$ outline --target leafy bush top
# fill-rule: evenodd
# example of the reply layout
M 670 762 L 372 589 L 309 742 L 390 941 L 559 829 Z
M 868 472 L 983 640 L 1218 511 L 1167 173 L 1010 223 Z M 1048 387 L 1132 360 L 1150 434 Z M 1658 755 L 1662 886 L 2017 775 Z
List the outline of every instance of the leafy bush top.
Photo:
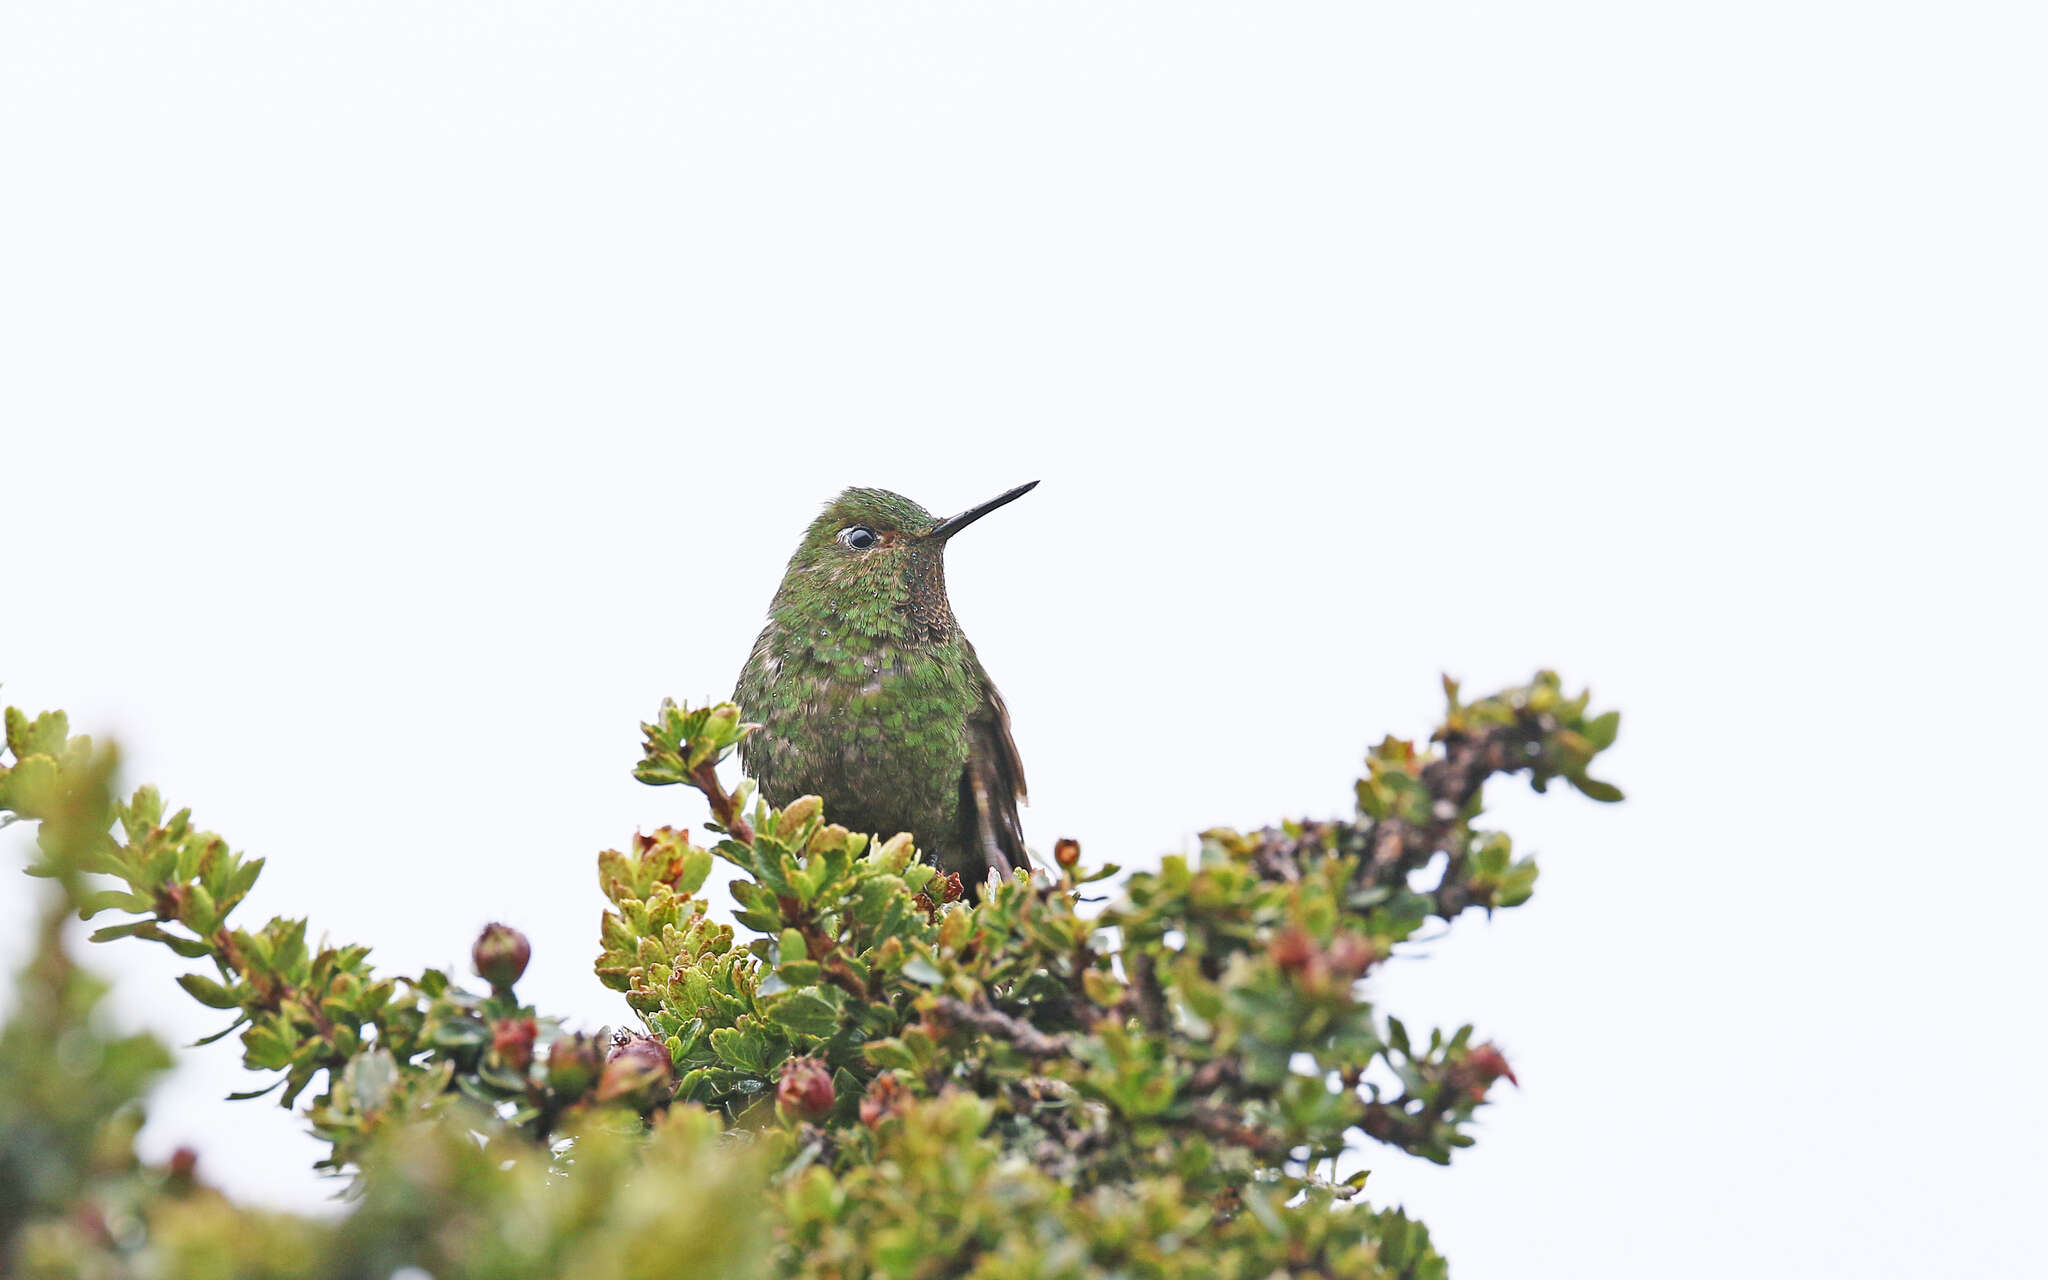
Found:
M 882 840 L 833 825 L 814 796 L 774 810 L 716 772 L 751 728 L 731 705 L 663 708 L 645 730 L 640 780 L 701 790 L 715 815 L 705 838 L 667 826 L 597 858 L 607 911 L 595 970 L 641 1022 L 637 1031 L 577 1036 L 516 997 L 526 941 L 498 925 L 477 942 L 482 994 L 439 972 L 380 976 L 363 946 L 309 946 L 303 918 L 243 927 L 230 918 L 262 870 L 145 787 L 117 800 L 114 755 L 71 733 L 63 715 L 8 712 L 0 814 L 39 823 L 37 864 L 86 918 L 118 913 L 93 939 L 144 938 L 205 967 L 177 979 L 191 997 L 231 1015 L 249 1067 L 304 1113 L 358 1199 L 347 1219 L 320 1224 L 230 1207 L 184 1168 L 142 1169 L 127 1152 L 138 1093 L 166 1059 L 148 1039 L 108 1040 L 87 1018 L 98 988 L 63 961 L 54 914 L 0 1047 L 0 1239 L 22 1274 L 378 1275 L 415 1265 L 435 1275 L 1146 1276 L 1442 1276 L 1421 1225 L 1362 1203 L 1358 1154 L 1380 1144 L 1442 1163 L 1471 1142 L 1470 1121 L 1510 1066 L 1469 1027 L 1418 1035 L 1372 1003 L 1371 974 L 1425 923 L 1526 902 L 1537 872 L 1503 834 L 1475 828 L 1489 777 L 1524 772 L 1539 791 L 1560 777 L 1597 800 L 1620 795 L 1586 771 L 1619 727 L 1545 672 L 1529 685 L 1467 703 L 1447 680 L 1448 714 L 1426 747 L 1390 738 L 1369 752 L 1353 819 L 1204 833 L 1199 854 L 1124 877 L 1106 901 L 1089 895 L 1119 869 L 1083 866 L 1078 845 L 1061 840 L 1046 870 L 971 891 L 919 858 L 909 835 Z M 58 1064 L 64 1038 L 92 1037 L 110 1069 L 85 1088 Z M 734 868 L 735 924 L 711 920 L 701 890 L 720 861 Z

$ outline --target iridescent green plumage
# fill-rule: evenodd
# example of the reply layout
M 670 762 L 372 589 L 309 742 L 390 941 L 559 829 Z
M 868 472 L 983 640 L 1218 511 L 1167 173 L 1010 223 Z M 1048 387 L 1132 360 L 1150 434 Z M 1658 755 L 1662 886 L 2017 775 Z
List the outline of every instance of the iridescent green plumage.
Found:
M 969 523 L 1033 487 L 1027 485 L 943 522 L 903 496 L 880 489 L 848 488 L 811 524 L 785 572 L 734 696 L 746 718 L 764 727 L 741 744 L 743 764 L 771 803 L 783 805 L 806 793 L 823 796 L 829 820 L 883 837 L 908 830 L 933 862 L 977 886 L 992 867 L 1002 876 L 1027 862 L 1016 807 L 1026 791 L 1004 704 L 954 617 L 945 590 L 943 556 L 947 539 Z

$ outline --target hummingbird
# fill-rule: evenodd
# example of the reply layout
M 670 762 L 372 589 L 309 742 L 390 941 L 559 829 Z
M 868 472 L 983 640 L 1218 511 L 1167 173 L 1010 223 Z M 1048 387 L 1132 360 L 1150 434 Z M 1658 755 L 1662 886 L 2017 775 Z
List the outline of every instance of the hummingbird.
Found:
M 808 527 L 771 601 L 767 620 L 740 675 L 735 698 L 745 718 L 763 726 L 739 744 L 743 765 L 769 803 L 783 806 L 808 793 L 823 798 L 826 818 L 852 830 L 886 837 L 905 830 L 942 871 L 954 872 L 978 892 L 991 871 L 1003 879 L 1028 861 L 1016 808 L 1027 788 L 1005 705 L 952 612 L 944 580 L 944 551 L 953 535 L 1036 487 L 1035 480 L 943 520 L 888 489 L 853 487 L 841 492 Z

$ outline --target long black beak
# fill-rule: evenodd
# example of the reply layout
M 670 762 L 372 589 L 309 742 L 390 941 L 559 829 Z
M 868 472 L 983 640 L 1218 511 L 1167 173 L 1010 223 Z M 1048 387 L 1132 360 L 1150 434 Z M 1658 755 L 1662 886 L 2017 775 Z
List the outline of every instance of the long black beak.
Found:
M 924 536 L 930 539 L 944 541 L 985 515 L 1019 498 L 1034 488 L 1039 482 L 1033 481 L 1012 489 L 984 503 L 946 519 Z

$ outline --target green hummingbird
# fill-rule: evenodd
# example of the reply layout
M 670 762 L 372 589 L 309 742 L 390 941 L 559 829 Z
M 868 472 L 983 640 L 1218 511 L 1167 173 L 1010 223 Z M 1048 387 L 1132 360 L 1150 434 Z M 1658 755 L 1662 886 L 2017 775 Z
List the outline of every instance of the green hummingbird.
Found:
M 813 520 L 788 565 L 734 694 L 744 717 L 763 726 L 740 744 L 743 765 L 771 804 L 784 805 L 807 793 L 823 797 L 827 820 L 884 838 L 906 830 L 937 866 L 979 890 L 991 870 L 1004 879 L 1028 861 L 1017 811 L 1026 784 L 1003 701 L 953 614 L 944 582 L 944 553 L 948 540 L 970 524 L 1035 488 L 1035 480 L 943 521 L 902 495 L 876 488 L 847 488 Z

